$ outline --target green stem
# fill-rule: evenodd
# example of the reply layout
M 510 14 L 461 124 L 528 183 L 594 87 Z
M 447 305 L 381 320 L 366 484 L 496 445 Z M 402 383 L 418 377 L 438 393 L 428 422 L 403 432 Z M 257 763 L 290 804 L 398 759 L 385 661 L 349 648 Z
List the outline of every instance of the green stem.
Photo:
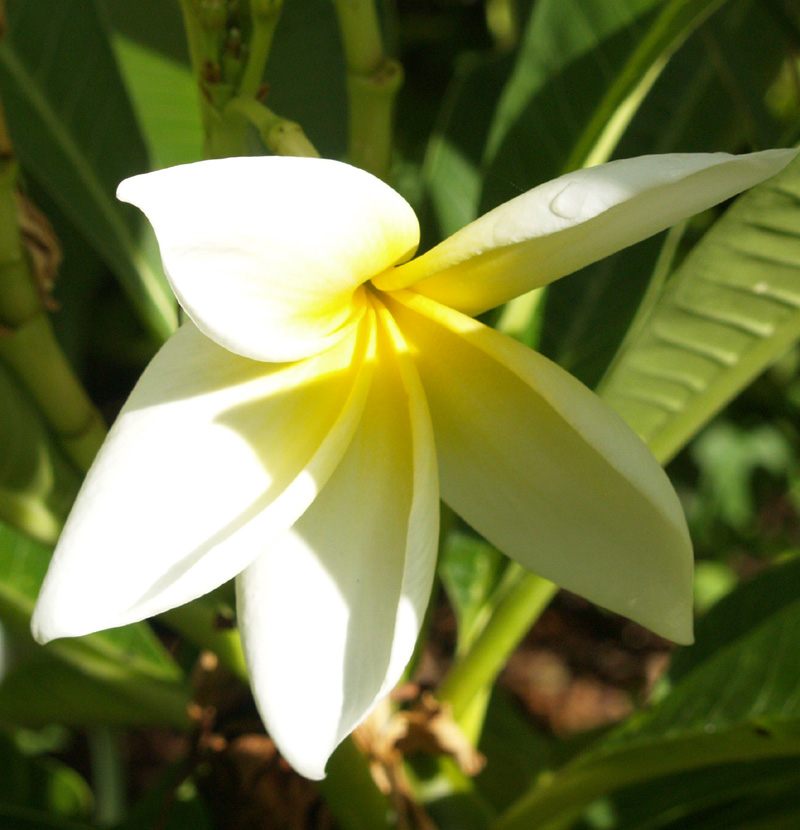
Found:
M 230 101 L 226 107 L 225 116 L 232 118 L 237 116 L 245 119 L 257 129 L 262 140 L 270 152 L 279 155 L 319 158 L 319 154 L 305 135 L 300 125 L 277 115 L 258 101 L 251 98 L 237 97 Z
M 224 666 L 245 683 L 250 683 L 238 628 L 220 628 L 219 623 L 218 607 L 215 602 L 202 598 L 163 613 L 161 617 L 170 627 L 182 635 L 190 642 L 199 647 L 213 652 Z
M 9 336 L 0 336 L 0 356 L 30 393 L 69 457 L 83 473 L 88 470 L 106 435 L 106 429 L 101 416 L 88 397 L 64 356 L 45 313 L 41 311 L 36 316 L 17 328 Z
M 350 161 L 384 180 L 388 179 L 391 165 L 394 101 L 403 81 L 402 67 L 398 62 L 387 58 L 377 70 L 369 75 L 348 73 L 347 82 L 349 102 L 349 129 Z
M 334 0 L 341 32 L 347 70 L 347 83 L 349 103 L 349 157 L 351 162 L 383 179 L 387 179 L 391 165 L 393 112 L 395 99 L 402 82 L 402 67 L 398 62 L 386 56 L 374 0 Z
M 180 0 L 181 7 L 189 52 L 193 73 L 196 78 L 200 77 L 203 66 L 207 58 L 205 34 L 195 11 L 193 0 Z
M 555 585 L 527 571 L 520 566 L 511 564 L 504 583 L 504 589 L 486 625 L 466 654 L 456 660 L 439 687 L 436 695 L 440 700 L 451 704 L 454 718 L 458 723 L 466 715 L 473 700 L 482 690 L 490 687 L 516 647 L 547 606 L 558 589 Z
M 119 731 L 114 727 L 98 725 L 87 732 L 87 740 L 91 759 L 92 787 L 95 798 L 94 821 L 101 826 L 116 825 L 124 819 L 126 810 L 126 781 L 124 757 L 124 750 Z
M 83 472 L 87 471 L 106 435 L 105 424 L 72 370 L 57 341 L 41 301 L 19 231 L 15 192 L 16 180 L 16 167 L 9 142 L 0 155 L 0 327 L 0 357 L 27 390 L 71 459 Z
M 328 762 L 326 778 L 317 783 L 341 830 L 385 830 L 396 826 L 391 805 L 389 799 L 378 790 L 370 774 L 366 759 L 353 742 L 352 737 L 348 737 L 337 749 Z
M 245 68 L 238 86 L 238 97 L 256 99 L 260 91 L 266 66 L 274 36 L 275 29 L 283 6 L 283 0 L 250 0 L 253 30 L 248 46 L 248 54 Z
M 368 75 L 378 69 L 385 59 L 382 36 L 375 3 L 371 0 L 333 0 L 337 12 L 347 67 L 350 72 L 361 75 Z
M 217 57 L 209 48 L 207 33 L 198 16 L 194 0 L 180 0 L 193 75 L 197 83 L 200 108 L 206 134 L 209 132 L 210 104 L 203 83 L 207 65 L 216 61 Z

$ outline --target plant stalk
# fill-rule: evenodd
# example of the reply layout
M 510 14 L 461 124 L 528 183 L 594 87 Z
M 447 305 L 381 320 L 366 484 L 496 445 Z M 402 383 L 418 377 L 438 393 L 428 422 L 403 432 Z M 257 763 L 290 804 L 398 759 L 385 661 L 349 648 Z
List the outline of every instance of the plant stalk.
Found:
M 32 267 L 23 245 L 19 224 L 16 189 L 17 179 L 17 166 L 3 111 L 0 105 L 0 356 L 30 394 L 68 455 L 81 471 L 86 472 L 106 435 L 106 429 L 102 418 L 73 372 L 56 339 L 48 318 Z
M 347 70 L 347 83 L 349 106 L 349 161 L 386 181 L 390 172 L 392 149 L 392 129 L 395 99 L 402 83 L 403 75 L 401 64 L 385 54 L 382 36 L 375 3 L 371 0 L 334 0 L 342 38 Z
M 226 108 L 226 116 L 232 118 L 237 116 L 243 118 L 255 127 L 268 150 L 275 155 L 319 158 L 319 153 L 306 136 L 300 125 L 279 116 L 255 99 L 243 97 L 236 97 L 229 102 Z
M 470 713 L 470 706 L 477 695 L 483 690 L 492 686 L 499 673 L 519 643 L 547 606 L 558 589 L 555 585 L 527 571 L 519 565 L 511 564 L 505 578 L 502 592 L 486 625 L 467 652 L 455 662 L 440 685 L 437 694 L 439 701 L 451 703 L 454 718 L 458 722 Z M 475 733 L 475 724 L 470 722 L 470 731 Z
M 238 96 L 244 98 L 257 99 L 261 89 L 263 77 L 277 25 L 283 5 L 283 0 L 250 0 L 253 31 L 248 45 L 249 49 L 244 70 L 238 85 Z

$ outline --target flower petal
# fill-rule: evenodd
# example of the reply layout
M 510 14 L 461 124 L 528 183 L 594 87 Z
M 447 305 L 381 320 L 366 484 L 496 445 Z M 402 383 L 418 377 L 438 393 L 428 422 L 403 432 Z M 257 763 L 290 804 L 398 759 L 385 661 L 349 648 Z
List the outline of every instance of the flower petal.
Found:
M 194 599 L 235 576 L 301 515 L 325 483 L 345 451 L 357 425 L 369 387 L 371 367 L 367 353 L 374 338 L 374 314 L 369 313 L 360 331 L 320 356 L 290 365 L 262 364 L 228 353 L 187 322 L 164 346 L 143 375 L 121 413 L 86 480 L 64 530 L 40 594 L 33 621 L 34 634 L 41 642 L 130 623 Z
M 365 297 L 357 288 L 371 277 L 411 255 L 419 242 L 419 229 L 415 215 L 405 200 L 383 182 L 362 170 L 331 160 L 276 157 L 218 159 L 166 169 L 125 180 L 119 187 L 117 196 L 142 208 L 154 226 L 169 279 L 182 306 L 205 334 L 234 353 L 260 360 L 283 362 L 317 354 L 344 336 L 365 310 Z
M 611 409 L 579 382 L 545 358 L 472 319 L 411 292 L 399 292 L 387 303 L 412 348 L 430 407 L 438 451 L 442 498 L 486 539 L 531 570 L 611 610 L 624 615 L 677 642 L 691 642 L 692 580 L 692 549 L 680 504 L 665 474 L 644 445 Z
M 389 290 L 413 285 L 415 291 L 474 316 L 530 290 L 549 283 L 628 246 L 743 191 L 782 170 L 798 153 L 792 148 L 735 156 L 723 153 L 655 155 L 623 160 L 576 171 L 544 184 L 492 210 L 419 257 L 374 280 L 377 288 Z
M 340 465 L 312 506 L 287 534 L 260 556 L 237 580 L 237 606 L 255 699 L 269 732 L 286 758 L 298 772 L 312 779 L 321 779 L 329 755 L 397 682 L 412 653 L 429 598 L 437 551 L 439 502 L 435 454 L 430 422 L 420 383 L 397 330 L 382 310 L 384 325 L 379 344 L 379 362 L 361 425 Z

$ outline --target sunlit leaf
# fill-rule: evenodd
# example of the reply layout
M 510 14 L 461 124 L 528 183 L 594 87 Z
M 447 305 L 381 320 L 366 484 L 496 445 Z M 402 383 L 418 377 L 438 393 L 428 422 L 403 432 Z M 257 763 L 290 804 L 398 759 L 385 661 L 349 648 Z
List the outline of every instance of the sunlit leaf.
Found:
M 780 358 L 800 335 L 800 229 L 797 222 L 800 203 L 800 164 L 793 162 L 784 172 L 741 197 L 694 249 L 668 283 L 665 292 L 637 333 L 626 343 L 600 387 L 601 396 L 621 414 L 663 462 L 669 459 L 720 409 L 772 362 Z
M 113 45 L 140 124 L 148 147 L 153 169 L 197 161 L 201 157 L 203 134 L 198 101 L 198 89 L 188 65 L 173 60 L 123 35 L 113 37 Z
M 763 4 L 749 0 L 727 3 L 683 45 L 671 59 L 638 110 L 613 155 L 619 159 L 647 153 L 759 150 L 781 145 L 785 127 L 765 110 L 764 98 L 778 71 L 783 53 L 775 44 L 788 35 L 786 29 Z M 619 346 L 656 269 L 676 254 L 681 235 L 673 233 L 650 239 L 589 267 L 574 277 L 549 286 L 540 349 L 590 386 L 595 387 Z

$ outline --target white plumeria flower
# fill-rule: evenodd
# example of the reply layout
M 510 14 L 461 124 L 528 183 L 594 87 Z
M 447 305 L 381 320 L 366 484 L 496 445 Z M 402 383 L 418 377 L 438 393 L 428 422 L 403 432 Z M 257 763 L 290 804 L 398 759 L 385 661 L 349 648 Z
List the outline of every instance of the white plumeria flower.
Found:
M 33 629 L 40 642 L 128 624 L 189 601 L 236 577 L 239 620 L 256 701 L 270 733 L 291 765 L 309 778 L 321 778 L 330 753 L 398 680 L 413 650 L 429 597 L 437 552 L 439 497 L 503 552 L 545 577 L 680 643 L 691 641 L 692 552 L 683 513 L 665 473 L 632 431 L 588 389 L 551 362 L 471 317 L 644 238 L 775 174 L 795 156 L 794 151 L 769 151 L 740 157 L 718 154 L 645 157 L 578 171 L 541 186 L 488 213 L 414 261 L 419 226 L 411 208 L 395 191 L 369 174 L 336 161 L 292 158 L 232 158 L 182 166 L 128 179 L 119 186 L 119 197 L 142 208 L 156 228 L 165 267 L 176 295 L 191 319 L 161 348 L 130 396 L 84 484 L 53 559 L 34 614 Z

